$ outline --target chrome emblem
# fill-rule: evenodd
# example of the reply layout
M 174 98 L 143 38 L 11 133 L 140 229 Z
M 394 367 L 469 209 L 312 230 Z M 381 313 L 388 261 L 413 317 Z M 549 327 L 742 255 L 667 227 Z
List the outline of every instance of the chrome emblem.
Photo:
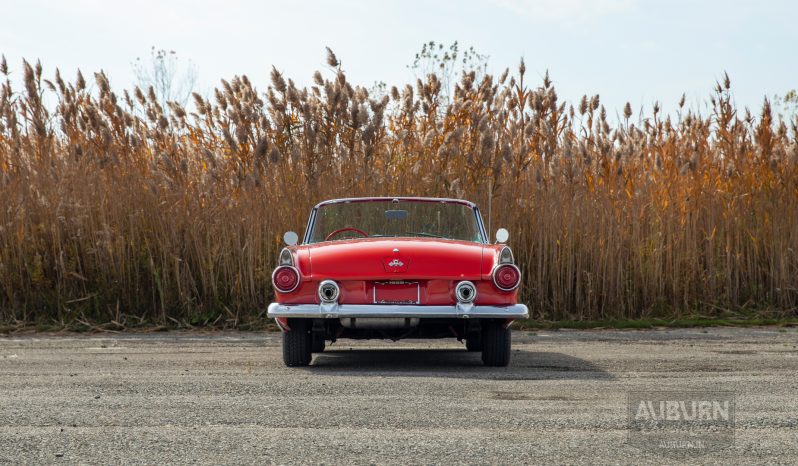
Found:
M 404 265 L 404 263 L 398 259 L 394 259 L 388 263 L 387 266 L 390 267 L 403 267 Z
M 399 251 L 399 249 L 398 248 L 394 248 L 393 251 L 394 253 L 398 253 Z
M 383 257 L 382 264 L 386 272 L 391 273 L 402 273 L 407 272 L 410 259 L 405 257 Z

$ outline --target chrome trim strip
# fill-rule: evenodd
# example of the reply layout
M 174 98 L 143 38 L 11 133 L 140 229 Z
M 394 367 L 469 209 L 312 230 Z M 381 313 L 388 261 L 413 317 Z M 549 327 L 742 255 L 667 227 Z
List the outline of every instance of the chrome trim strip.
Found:
M 315 209 L 325 205 L 338 203 L 355 202 L 384 201 L 392 201 L 397 200 L 401 202 L 410 202 L 414 201 L 452 203 L 463 204 L 472 208 L 476 208 L 476 204 L 470 201 L 462 199 L 450 198 L 420 197 L 387 197 L 380 196 L 376 197 L 343 198 L 326 200 L 318 203 L 314 208 Z
M 381 305 L 367 304 L 363 305 L 349 304 L 289 304 L 271 303 L 268 307 L 267 316 L 271 318 L 278 317 L 318 318 L 383 317 L 456 318 L 528 318 L 529 314 L 527 306 L 522 304 L 503 306 L 477 305 L 463 303 L 455 305 L 435 305 L 431 306 L 419 305 Z
M 315 220 L 317 208 L 315 206 L 312 210 L 308 220 L 303 238 L 302 244 L 308 244 L 312 234 L 312 230 L 315 224 Z
M 483 241 L 481 242 L 484 244 L 490 244 L 490 237 L 487 233 L 484 224 L 479 208 L 475 204 L 472 208 L 478 224 Z

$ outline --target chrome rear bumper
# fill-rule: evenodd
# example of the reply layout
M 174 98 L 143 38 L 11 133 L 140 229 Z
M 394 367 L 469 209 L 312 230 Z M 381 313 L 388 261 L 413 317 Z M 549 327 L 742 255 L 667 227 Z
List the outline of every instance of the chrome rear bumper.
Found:
M 456 318 L 505 318 L 516 319 L 527 318 L 529 314 L 527 306 L 522 304 L 503 306 L 491 306 L 467 304 L 446 305 L 440 306 L 372 304 L 359 305 L 351 304 L 289 304 L 271 303 L 268 307 L 267 316 L 273 318 L 277 317 L 320 318 L 381 317 Z

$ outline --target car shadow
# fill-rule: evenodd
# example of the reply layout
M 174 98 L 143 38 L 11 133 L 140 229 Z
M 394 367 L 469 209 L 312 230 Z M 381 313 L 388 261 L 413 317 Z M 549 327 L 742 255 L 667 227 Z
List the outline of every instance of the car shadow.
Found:
M 551 352 L 528 351 L 514 348 L 509 367 L 488 367 L 483 365 L 480 352 L 469 352 L 464 349 L 336 349 L 330 348 L 321 353 L 315 354 L 311 364 L 306 370 L 317 374 L 350 376 L 354 375 L 387 377 L 394 376 L 407 376 L 509 380 L 586 379 L 615 379 L 614 375 L 585 360 L 561 353 Z

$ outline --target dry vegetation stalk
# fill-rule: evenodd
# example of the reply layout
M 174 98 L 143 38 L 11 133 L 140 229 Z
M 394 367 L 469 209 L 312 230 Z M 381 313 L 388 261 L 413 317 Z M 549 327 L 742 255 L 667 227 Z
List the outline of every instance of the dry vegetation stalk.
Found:
M 66 81 L 57 70 L 51 80 L 43 78 L 41 64 L 23 63 L 24 89 L 12 89 L 4 59 L 0 71 L 6 78 L 0 89 L 0 317 L 3 321 L 65 323 L 77 321 L 112 322 L 120 328 L 133 322 L 239 324 L 261 315 L 271 296 L 270 278 L 283 230 L 302 230 L 311 205 L 325 198 L 367 195 L 404 195 L 466 197 L 481 204 L 485 213 L 492 197 L 492 227 L 507 226 L 524 279 L 522 295 L 535 317 L 551 319 L 617 319 L 699 312 L 710 315 L 724 309 L 767 308 L 794 314 L 798 301 L 798 154 L 796 122 L 774 121 L 767 101 L 757 117 L 733 107 L 728 79 L 718 84 L 706 116 L 680 107 L 673 115 L 663 115 L 658 108 L 635 119 L 628 104 L 618 123 L 611 123 L 598 97 L 586 97 L 574 107 L 560 101 L 548 76 L 537 86 L 528 85 L 524 67 L 500 76 L 464 74 L 448 100 L 442 97 L 441 81 L 437 75 L 379 96 L 349 82 L 332 54 L 329 71 L 314 74 L 313 86 L 301 89 L 274 69 L 266 93 L 259 93 L 245 75 L 223 82 L 210 99 L 196 94 L 190 108 L 158 102 L 151 88 L 115 93 L 102 73 Z

